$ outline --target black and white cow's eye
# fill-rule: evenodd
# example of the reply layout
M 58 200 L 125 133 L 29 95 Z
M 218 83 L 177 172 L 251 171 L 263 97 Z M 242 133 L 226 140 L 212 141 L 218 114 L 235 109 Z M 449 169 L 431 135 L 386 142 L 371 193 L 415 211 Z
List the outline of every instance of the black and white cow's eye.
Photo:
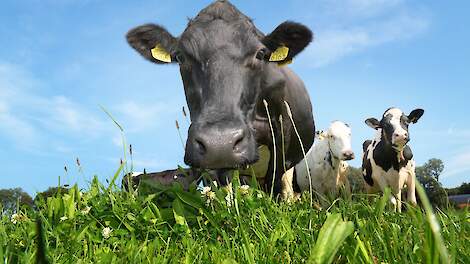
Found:
M 267 50 L 265 48 L 261 48 L 263 49 L 258 50 L 256 54 L 256 59 L 260 60 L 264 60 L 266 58 L 267 54 Z

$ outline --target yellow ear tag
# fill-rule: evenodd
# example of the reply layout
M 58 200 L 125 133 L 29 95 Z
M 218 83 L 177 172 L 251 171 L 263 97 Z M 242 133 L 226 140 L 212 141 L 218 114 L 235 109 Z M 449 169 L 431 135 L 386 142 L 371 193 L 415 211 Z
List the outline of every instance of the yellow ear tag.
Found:
M 170 63 L 171 61 L 171 55 L 162 47 L 158 44 L 151 50 L 152 57 L 160 61 Z
M 269 60 L 270 61 L 276 62 L 278 61 L 282 61 L 287 58 L 289 50 L 289 48 L 285 46 L 279 46 L 275 51 L 271 53 Z

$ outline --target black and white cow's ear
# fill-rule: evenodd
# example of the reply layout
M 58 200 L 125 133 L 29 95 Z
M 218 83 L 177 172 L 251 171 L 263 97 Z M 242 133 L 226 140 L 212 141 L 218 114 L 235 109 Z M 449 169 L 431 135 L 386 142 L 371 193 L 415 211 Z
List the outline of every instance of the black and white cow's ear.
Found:
M 412 123 L 416 123 L 421 117 L 424 113 L 424 110 L 422 109 L 416 109 L 412 111 L 408 116 L 409 121 Z
M 376 118 L 368 118 L 365 122 L 368 126 L 374 129 L 378 129 L 381 128 L 380 123 Z
M 299 53 L 311 42 L 313 38 L 313 34 L 310 29 L 303 25 L 299 23 L 288 21 L 281 24 L 273 31 L 262 39 L 262 43 L 270 50 L 270 55 L 266 58 L 270 61 L 277 62 L 281 64 L 289 62 Z
M 127 33 L 126 38 L 131 47 L 141 54 L 145 58 L 150 61 L 156 63 L 161 64 L 175 62 L 172 59 L 177 43 L 177 39 L 170 34 L 166 29 L 158 25 L 152 24 L 145 24 L 132 29 Z

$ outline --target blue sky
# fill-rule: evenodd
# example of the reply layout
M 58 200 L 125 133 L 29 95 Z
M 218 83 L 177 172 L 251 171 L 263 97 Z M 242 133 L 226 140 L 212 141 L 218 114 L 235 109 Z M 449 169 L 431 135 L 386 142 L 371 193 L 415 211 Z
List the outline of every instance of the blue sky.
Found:
M 103 180 L 111 177 L 118 167 L 123 151 L 120 132 L 101 109 L 100 104 L 111 112 L 124 128 L 127 141 L 133 145 L 135 170 L 157 171 L 182 165 L 183 151 L 174 122 L 179 119 L 184 139 L 188 125 L 180 110 L 185 102 L 178 66 L 158 66 L 145 61 L 126 44 L 124 34 L 132 27 L 149 22 L 160 23 L 176 36 L 185 28 L 188 17 L 192 17 L 211 1 L 193 1 L 29 0 L 2 0 L 0 7 L 0 188 L 21 187 L 32 194 L 57 184 L 59 175 L 63 182 L 85 184 L 95 174 Z M 410 127 L 411 143 L 418 165 L 433 157 L 443 159 L 446 167 L 441 179 L 445 186 L 455 186 L 470 179 L 470 122 L 468 101 L 470 97 L 470 35 L 468 31 L 470 2 L 461 1 L 351 0 L 310 0 L 276 1 L 232 1 L 243 12 L 253 18 L 258 28 L 267 33 L 287 19 L 307 24 L 315 32 L 315 41 L 290 65 L 306 83 L 312 100 L 317 128 L 326 128 L 332 120 L 342 120 L 353 125 L 353 149 L 359 154 L 364 140 L 375 133 L 363 123 L 366 118 L 380 116 L 387 107 L 396 106 L 408 112 L 417 107 L 425 109 L 424 117 L 415 125 Z M 79 172 L 74 162 L 78 156 L 84 171 Z M 350 163 L 360 167 L 360 158 Z

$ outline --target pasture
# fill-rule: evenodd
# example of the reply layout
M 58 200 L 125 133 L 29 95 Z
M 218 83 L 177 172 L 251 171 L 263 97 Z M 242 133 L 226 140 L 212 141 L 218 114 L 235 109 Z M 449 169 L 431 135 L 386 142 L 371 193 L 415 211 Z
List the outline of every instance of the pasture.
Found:
M 227 0 L 217 0 L 204 8 L 191 2 L 127 3 L 69 3 L 58 7 L 53 0 L 43 6 L 8 4 L 20 11 L 9 11 L 2 34 L 13 41 L 0 51 L 0 125 L 1 159 L 5 186 L 25 185 L 30 193 L 51 184 L 57 172 L 50 169 L 64 163 L 65 176 L 54 191 L 39 193 L 28 205 L 12 194 L 25 193 L 21 188 L 5 189 L 11 204 L 0 203 L 0 262 L 7 263 L 372 263 L 470 263 L 470 214 L 467 207 L 460 209 L 445 206 L 447 195 L 439 180 L 446 159 L 450 168 L 442 178 L 448 182 L 461 182 L 470 168 L 468 117 L 458 106 L 467 105 L 464 75 L 455 70 L 467 68 L 455 63 L 464 53 L 448 43 L 466 44 L 457 28 L 441 22 L 442 8 L 422 6 L 398 1 L 392 5 L 381 1 L 350 1 L 349 6 L 338 2 L 311 6 L 307 3 L 278 6 L 266 1 L 256 7 L 238 0 L 241 10 Z M 355 168 L 364 189 L 343 193 L 341 188 L 349 189 L 346 161 L 360 160 L 363 165 Z M 168 125 L 181 105 L 188 125 L 186 132 L 175 123 L 184 152 L 177 151 L 173 143 L 178 140 Z M 113 170 L 120 159 L 120 165 L 114 174 L 90 177 L 84 172 L 78 157 L 88 159 L 91 168 L 99 167 Z M 169 168 L 184 162 L 195 176 L 203 172 L 205 187 L 182 176 Z M 163 170 L 154 181 L 143 180 L 134 187 L 133 169 Z M 351 123 L 358 135 L 352 140 L 351 127 L 346 123 L 338 123 L 315 139 L 315 134 L 326 122 L 337 118 Z M 303 191 L 295 201 L 280 198 L 286 189 L 282 177 L 290 169 L 290 178 L 285 185 L 294 191 Z M 416 143 L 411 151 L 408 126 L 417 122 L 425 112 L 429 119 L 412 132 Z M 71 156 L 83 180 L 67 179 Z M 103 111 L 120 130 L 113 138 Z M 123 127 L 115 120 L 122 120 L 129 132 L 132 144 L 127 144 Z M 420 167 L 416 167 L 415 155 L 420 160 L 436 156 Z M 439 201 L 431 205 L 426 192 Z M 402 188 L 408 194 L 402 208 Z M 193 182 L 189 189 L 177 182 Z M 101 105 L 101 113 L 88 110 Z M 382 109 L 386 109 L 381 118 L 374 118 Z M 116 149 L 122 149 L 125 155 L 115 155 Z M 156 66 L 140 64 L 144 59 Z M 442 87 L 459 87 L 444 92 Z M 364 121 L 372 130 L 364 131 Z M 455 107 L 442 107 L 442 101 Z M 446 18 L 455 19 L 454 11 Z
M 470 263 L 470 215 L 469 211 L 436 210 L 434 215 L 430 207 L 418 208 L 409 207 L 404 213 L 394 213 L 388 201 L 388 192 L 382 197 L 374 197 L 370 202 L 364 194 L 357 194 L 350 198 L 334 200 L 330 206 L 321 208 L 316 200 L 312 209 L 309 196 L 306 192 L 297 203 L 277 202 L 254 186 L 239 187 L 236 172 L 233 183 L 233 193 L 212 186 L 211 190 L 197 190 L 195 186 L 188 192 L 181 191 L 180 186 L 164 187 L 151 184 L 142 184 L 138 192 L 123 191 L 115 184 L 122 174 L 123 165 L 110 180 L 108 185 L 102 185 L 95 176 L 86 190 L 79 190 L 76 185 L 62 194 L 57 194 L 37 203 L 37 210 L 20 208 L 16 215 L 3 214 L 0 221 L 0 257 L 4 263 L 32 263 L 37 259 L 39 241 L 44 241 L 44 249 L 40 249 L 50 263 L 376 263 Z M 43 227 L 43 240 L 38 235 L 35 219 L 40 219 Z

